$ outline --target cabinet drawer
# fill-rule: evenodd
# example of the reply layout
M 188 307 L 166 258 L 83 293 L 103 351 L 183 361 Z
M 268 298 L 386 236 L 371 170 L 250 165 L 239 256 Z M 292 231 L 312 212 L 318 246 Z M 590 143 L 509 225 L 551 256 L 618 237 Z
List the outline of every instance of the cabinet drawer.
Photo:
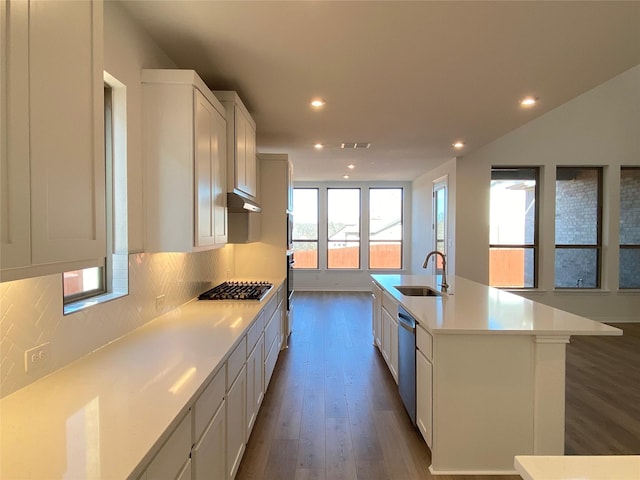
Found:
M 251 327 L 247 333 L 247 358 L 251 353 L 264 329 L 264 312 L 261 312 L 256 319 Z
M 265 359 L 264 368 L 264 389 L 266 393 L 266 391 L 275 367 L 276 362 L 278 357 L 279 349 L 274 341 Z
M 147 479 L 162 480 L 174 480 L 183 470 L 183 468 L 188 460 L 191 448 L 191 416 L 189 412 L 173 432 L 152 461 L 146 470 Z
M 416 329 L 417 334 L 416 343 L 417 347 L 428 359 L 432 361 L 433 349 L 433 338 L 431 334 L 427 332 L 424 328 L 418 326 Z
M 391 316 L 396 317 L 398 308 L 398 304 L 391 296 L 391 295 L 386 292 L 383 292 L 382 299 L 382 305 L 387 311 Z
M 279 306 L 284 299 L 285 294 L 284 291 L 284 286 L 281 286 L 278 291 L 277 294 L 277 303 Z
M 278 296 L 276 293 L 269 301 L 263 310 L 264 316 L 265 321 L 268 322 L 271 318 L 277 307 L 278 303 Z
M 247 352 L 246 347 L 246 337 L 243 337 L 241 341 L 226 361 L 227 369 L 226 385 L 228 390 L 231 386 L 244 365 L 246 361 L 246 356 Z
M 194 409 L 195 436 L 196 442 L 200 438 L 224 398 L 226 383 L 225 369 L 221 368 L 211 381 L 197 400 Z
M 265 330 L 265 345 L 269 348 L 279 335 L 280 329 L 280 315 L 273 315 L 267 326 Z

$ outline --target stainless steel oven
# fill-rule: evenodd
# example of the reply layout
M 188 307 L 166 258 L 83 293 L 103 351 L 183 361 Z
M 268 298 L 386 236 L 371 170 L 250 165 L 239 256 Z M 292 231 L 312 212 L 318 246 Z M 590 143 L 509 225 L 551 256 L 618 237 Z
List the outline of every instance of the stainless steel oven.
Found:
M 287 310 L 290 311 L 292 304 L 292 298 L 294 289 L 293 286 L 293 272 L 295 263 L 294 256 L 292 251 L 287 254 L 286 259 L 286 277 L 287 299 Z

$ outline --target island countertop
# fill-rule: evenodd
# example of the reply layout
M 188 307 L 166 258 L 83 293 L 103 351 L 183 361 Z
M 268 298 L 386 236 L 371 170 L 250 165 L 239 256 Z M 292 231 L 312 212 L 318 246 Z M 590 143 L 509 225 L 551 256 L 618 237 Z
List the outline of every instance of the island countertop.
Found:
M 502 334 L 548 336 L 593 335 L 623 335 L 621 330 L 599 322 L 533 301 L 507 291 L 494 288 L 457 276 L 449 280 L 451 285 L 447 294 L 426 297 L 402 295 L 395 286 L 427 286 L 440 291 L 434 276 L 422 275 L 372 274 L 372 279 L 407 310 L 421 326 L 433 334 Z

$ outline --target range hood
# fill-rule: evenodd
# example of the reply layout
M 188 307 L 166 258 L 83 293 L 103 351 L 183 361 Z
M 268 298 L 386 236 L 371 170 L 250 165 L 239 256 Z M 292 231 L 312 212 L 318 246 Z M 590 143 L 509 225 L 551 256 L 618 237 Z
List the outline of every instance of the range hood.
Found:
M 244 197 L 236 193 L 230 192 L 227 195 L 227 207 L 229 212 L 234 213 L 240 213 L 253 212 L 258 213 L 262 210 L 260 206 L 254 201 Z
M 248 243 L 260 241 L 261 233 L 261 208 L 256 202 L 236 193 L 228 192 L 227 197 L 228 223 L 228 243 Z

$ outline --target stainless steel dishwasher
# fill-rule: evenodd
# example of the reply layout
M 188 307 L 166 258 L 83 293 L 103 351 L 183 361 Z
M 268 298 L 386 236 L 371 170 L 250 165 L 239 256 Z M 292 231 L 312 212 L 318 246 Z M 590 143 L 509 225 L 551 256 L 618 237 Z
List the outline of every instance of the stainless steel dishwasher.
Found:
M 416 322 L 406 310 L 401 305 L 398 308 L 398 382 L 399 392 L 408 413 L 414 425 L 416 424 Z

